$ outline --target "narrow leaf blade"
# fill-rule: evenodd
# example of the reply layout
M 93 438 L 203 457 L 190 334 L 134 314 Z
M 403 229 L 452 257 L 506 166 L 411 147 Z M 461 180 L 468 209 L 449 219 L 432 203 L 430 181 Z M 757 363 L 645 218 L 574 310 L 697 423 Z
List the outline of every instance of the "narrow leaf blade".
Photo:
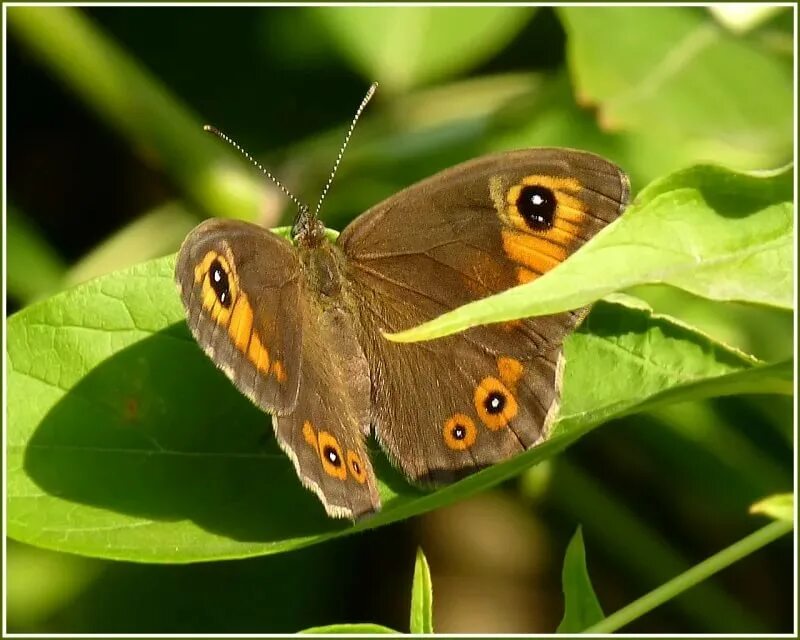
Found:
M 308 628 L 298 632 L 299 634 L 336 635 L 353 635 L 376 634 L 389 634 L 400 635 L 399 632 L 382 625 L 370 623 L 342 623 Z
M 604 614 L 598 600 L 591 583 L 586 564 L 585 550 L 581 527 L 578 527 L 567 548 L 562 573 L 562 585 L 564 596 L 564 614 L 562 620 L 557 629 L 557 633 L 578 633 L 604 618 Z
M 412 634 L 433 634 L 433 596 L 430 569 L 423 551 L 419 547 L 416 557 L 411 597 L 410 630 Z

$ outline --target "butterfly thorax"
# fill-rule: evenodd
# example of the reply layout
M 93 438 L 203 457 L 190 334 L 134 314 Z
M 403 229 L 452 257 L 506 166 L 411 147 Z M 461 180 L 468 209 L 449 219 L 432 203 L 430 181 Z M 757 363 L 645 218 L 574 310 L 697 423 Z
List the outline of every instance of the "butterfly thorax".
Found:
M 326 238 L 323 238 L 320 244 L 311 248 L 299 247 L 300 260 L 308 289 L 324 299 L 339 298 L 345 285 L 344 262 L 345 258 L 341 251 Z

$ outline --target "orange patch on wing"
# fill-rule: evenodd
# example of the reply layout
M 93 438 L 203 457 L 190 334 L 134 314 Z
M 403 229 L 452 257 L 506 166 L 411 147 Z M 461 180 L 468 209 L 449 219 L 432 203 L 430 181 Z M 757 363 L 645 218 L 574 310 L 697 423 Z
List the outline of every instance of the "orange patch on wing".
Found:
M 522 320 L 516 319 L 518 320 L 513 320 L 504 322 L 500 324 L 502 329 L 507 332 L 511 332 L 523 326 Z
M 544 240 L 536 236 L 512 231 L 505 230 L 501 232 L 504 250 L 511 260 L 540 275 L 545 273 L 567 258 L 567 251 L 562 246 L 555 250 L 550 250 L 552 246 L 547 247 L 548 243 Z M 559 253 L 558 257 L 552 256 L 544 252 L 544 248 L 551 253 Z
M 517 270 L 517 280 L 520 284 L 524 284 L 529 282 L 535 279 L 539 275 L 523 267 L 519 267 Z M 517 322 L 516 320 L 511 322 Z
M 305 421 L 303 425 L 302 432 L 305 442 L 314 448 L 314 449 L 318 449 L 318 444 L 316 432 L 313 426 L 310 421 Z
M 252 336 L 253 312 L 246 295 L 240 294 L 231 310 L 231 316 L 229 324 L 229 334 L 234 343 L 235 347 L 241 352 L 246 353 Z
M 443 429 L 443 437 L 446 444 L 450 449 L 461 451 L 466 450 L 474 444 L 477 436 L 477 431 L 473 420 L 467 415 L 460 413 L 456 413 L 445 422 Z
M 557 194 L 558 202 L 558 214 L 557 218 L 568 221 L 574 224 L 581 225 L 585 223 L 586 219 L 586 205 L 582 201 L 575 197 L 564 193 Z
M 287 378 L 287 374 L 283 365 L 280 360 L 276 360 L 272 366 L 272 372 L 279 383 L 285 382 Z
M 490 430 L 497 430 L 507 426 L 510 421 L 517 415 L 518 407 L 516 400 L 511 392 L 501 381 L 493 377 L 485 377 L 476 388 L 474 395 L 474 405 L 481 420 Z M 492 403 L 498 404 L 495 408 Z
M 342 454 L 342 450 L 336 438 L 331 434 L 325 431 L 320 431 L 318 435 L 318 451 L 323 468 L 326 473 L 331 476 L 341 480 L 345 480 L 347 476 L 347 469 Z
M 205 287 L 204 285 L 202 292 L 202 305 L 204 309 L 208 311 L 212 310 L 214 306 L 217 302 L 217 298 L 216 294 L 211 287 Z
M 359 455 L 351 450 L 348 450 L 347 455 L 347 462 L 350 473 L 356 481 L 363 485 L 366 481 L 367 477 L 366 471 Z
M 213 321 L 218 324 L 227 325 L 227 321 L 229 316 L 229 310 L 224 308 L 217 300 L 212 308 L 210 312 L 210 316 Z
M 497 359 L 497 364 L 500 377 L 503 383 L 507 386 L 513 388 L 523 375 L 524 367 L 520 361 L 514 358 L 508 357 L 501 357 Z
M 560 230 L 569 234 L 580 241 L 585 239 L 583 227 L 581 225 L 575 224 L 564 219 L 562 219 L 557 221 L 554 228 Z
M 522 185 L 529 186 L 541 185 L 555 192 L 562 191 L 577 193 L 581 190 L 581 184 L 579 180 L 575 178 L 549 176 L 545 175 L 531 175 L 525 177 L 521 182 Z
M 206 275 L 212 262 L 218 257 L 218 253 L 214 251 L 208 251 L 201 261 L 196 266 L 194 272 L 194 277 L 195 283 L 199 284 Z
M 571 225 L 563 224 L 563 223 L 551 228 L 548 232 L 548 238 L 559 244 L 576 248 L 580 244 L 586 241 L 580 232 L 580 230 Z
M 269 372 L 270 360 L 268 349 L 264 346 L 256 333 L 253 333 L 251 337 L 247 353 L 247 356 L 250 361 L 260 372 L 267 373 Z

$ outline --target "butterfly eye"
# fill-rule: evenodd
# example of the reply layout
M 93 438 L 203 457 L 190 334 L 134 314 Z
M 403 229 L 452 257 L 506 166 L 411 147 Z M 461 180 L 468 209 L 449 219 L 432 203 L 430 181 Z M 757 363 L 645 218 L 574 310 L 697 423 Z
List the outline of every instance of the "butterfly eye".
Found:
M 231 296 L 228 275 L 222 266 L 219 260 L 215 259 L 211 264 L 209 268 L 209 276 L 210 284 L 216 295 L 221 305 L 225 308 L 231 307 Z
M 462 414 L 456 414 L 447 420 L 444 426 L 443 433 L 444 440 L 448 447 L 455 450 L 465 450 L 474 444 L 477 435 L 474 423 L 469 416 Z
M 556 197 L 552 190 L 540 185 L 526 185 L 521 189 L 516 202 L 516 207 L 529 227 L 537 231 L 544 231 L 552 228 L 557 202 Z

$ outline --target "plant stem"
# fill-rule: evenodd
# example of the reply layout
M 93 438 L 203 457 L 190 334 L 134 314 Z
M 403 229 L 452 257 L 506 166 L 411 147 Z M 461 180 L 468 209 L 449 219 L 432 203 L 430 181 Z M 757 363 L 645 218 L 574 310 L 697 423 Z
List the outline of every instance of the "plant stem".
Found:
M 631 622 L 723 569 L 791 531 L 793 527 L 793 522 L 777 521 L 769 524 L 693 567 L 597 623 L 585 629 L 583 633 L 611 633 Z

